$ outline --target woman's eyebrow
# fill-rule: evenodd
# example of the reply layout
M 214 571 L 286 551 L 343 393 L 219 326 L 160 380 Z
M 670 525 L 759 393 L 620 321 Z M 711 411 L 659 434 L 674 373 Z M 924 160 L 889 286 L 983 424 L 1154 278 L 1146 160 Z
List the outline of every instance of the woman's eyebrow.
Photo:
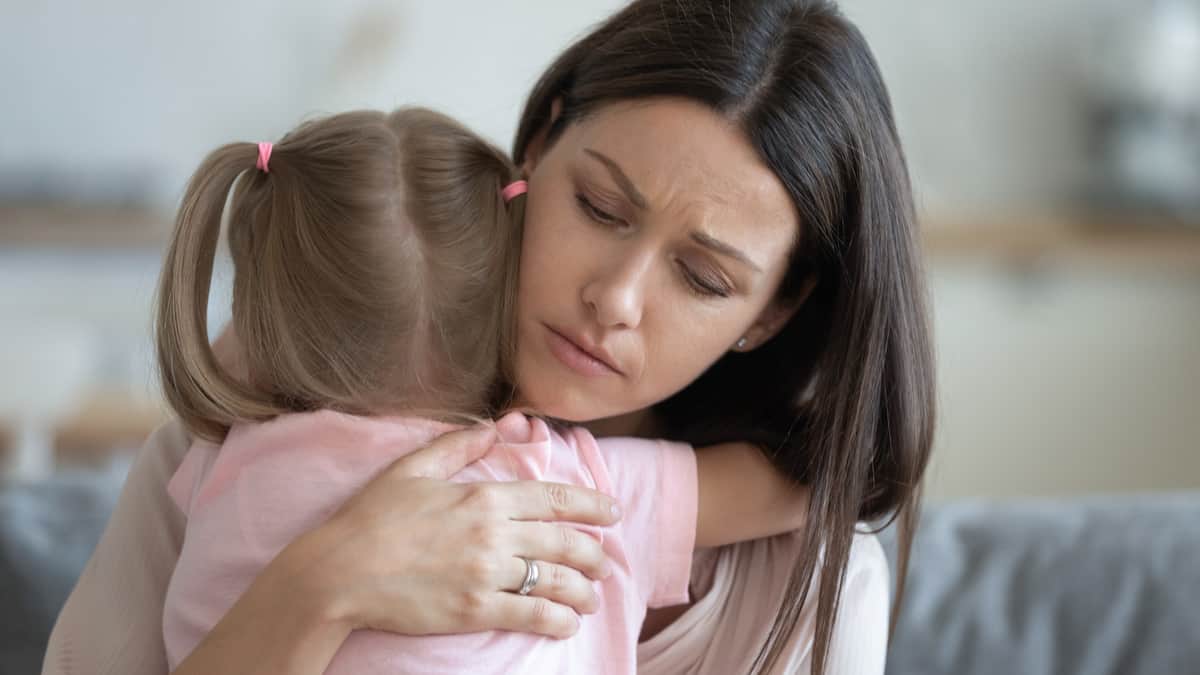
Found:
M 644 210 L 649 207 L 646 199 L 615 161 L 603 154 L 590 148 L 585 148 L 584 152 L 601 163 L 605 166 L 620 189 L 625 193 L 627 198 L 637 207 Z
M 742 251 L 726 243 L 716 239 L 707 234 L 697 231 L 693 231 L 690 236 L 697 243 L 715 252 L 735 259 L 747 265 L 756 271 L 761 273 L 763 269 L 754 262 Z

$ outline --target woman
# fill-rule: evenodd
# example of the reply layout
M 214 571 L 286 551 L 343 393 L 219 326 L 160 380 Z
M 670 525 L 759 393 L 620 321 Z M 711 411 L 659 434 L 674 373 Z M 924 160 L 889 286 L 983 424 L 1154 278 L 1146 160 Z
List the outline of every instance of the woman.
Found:
M 537 409 L 607 434 L 661 436 L 703 445 L 732 439 L 758 442 L 776 467 L 811 488 L 806 526 L 796 534 L 697 557 L 692 604 L 649 613 L 643 633 L 646 672 L 840 671 L 881 672 L 885 630 L 878 618 L 887 596 L 877 543 L 855 534 L 856 523 L 899 516 L 906 545 L 934 425 L 932 360 L 909 182 L 885 87 L 862 35 L 827 2 L 787 0 L 696 2 L 637 0 L 564 52 L 534 87 L 519 126 L 513 153 L 529 180 L 518 308 L 517 385 Z M 326 523 L 287 547 L 177 672 L 320 672 L 351 629 L 365 627 L 411 634 L 505 628 L 568 635 L 589 591 L 585 575 L 603 564 L 595 550 L 562 550 L 553 532 L 527 520 L 605 521 L 603 497 L 552 485 L 457 486 L 438 481 L 484 451 L 486 434 L 463 431 L 395 464 Z M 162 487 L 188 444 L 172 424 L 153 437 L 135 466 L 112 522 L 55 628 L 45 671 L 165 673 L 157 614 L 182 530 Z M 511 577 L 513 555 L 557 563 L 555 577 L 527 598 L 512 593 L 523 581 Z M 708 600 L 744 597 L 752 592 L 763 626 L 744 623 L 754 607 L 717 606 Z M 129 609 L 98 630 L 95 613 L 120 601 Z M 686 636 L 677 626 L 704 627 L 705 642 L 662 641 Z M 902 579 L 908 546 L 902 545 L 898 578 Z

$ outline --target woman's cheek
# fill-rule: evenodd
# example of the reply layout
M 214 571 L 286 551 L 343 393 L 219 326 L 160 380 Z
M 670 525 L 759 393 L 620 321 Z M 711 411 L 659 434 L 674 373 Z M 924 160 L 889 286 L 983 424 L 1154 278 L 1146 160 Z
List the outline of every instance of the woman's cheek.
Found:
M 527 214 L 524 237 L 525 241 L 522 264 L 529 260 L 540 262 L 547 259 L 558 261 L 576 254 L 579 249 L 585 250 L 591 234 L 581 221 L 581 215 L 573 211 L 568 204 L 562 204 L 557 200 L 541 205 Z
M 654 318 L 654 335 L 647 346 L 647 371 L 654 371 L 649 381 L 660 383 L 661 387 L 671 389 L 666 395 L 672 394 L 691 383 L 725 354 L 751 321 L 744 308 L 699 301 L 686 292 L 673 291 L 674 301 L 661 303 L 658 307 L 660 315 Z

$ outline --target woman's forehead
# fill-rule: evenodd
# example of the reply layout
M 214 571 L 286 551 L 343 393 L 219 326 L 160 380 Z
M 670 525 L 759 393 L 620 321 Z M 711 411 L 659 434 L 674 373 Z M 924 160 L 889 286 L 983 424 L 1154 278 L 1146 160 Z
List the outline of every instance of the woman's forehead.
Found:
M 560 140 L 570 161 L 590 174 L 610 179 L 616 174 L 623 174 L 646 202 L 648 213 L 686 220 L 723 238 L 736 237 L 735 245 L 763 251 L 760 257 L 786 243 L 788 251 L 799 233 L 795 209 L 781 181 L 762 160 L 741 129 L 702 104 L 683 99 L 665 98 L 610 104 L 585 117 L 567 131 Z

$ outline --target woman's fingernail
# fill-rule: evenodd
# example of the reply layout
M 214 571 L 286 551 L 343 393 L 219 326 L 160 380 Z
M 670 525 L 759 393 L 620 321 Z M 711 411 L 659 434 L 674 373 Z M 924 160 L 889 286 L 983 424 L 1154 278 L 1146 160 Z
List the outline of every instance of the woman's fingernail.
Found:
M 621 509 L 616 503 L 612 503 L 610 508 L 612 517 L 618 520 L 621 518 Z

